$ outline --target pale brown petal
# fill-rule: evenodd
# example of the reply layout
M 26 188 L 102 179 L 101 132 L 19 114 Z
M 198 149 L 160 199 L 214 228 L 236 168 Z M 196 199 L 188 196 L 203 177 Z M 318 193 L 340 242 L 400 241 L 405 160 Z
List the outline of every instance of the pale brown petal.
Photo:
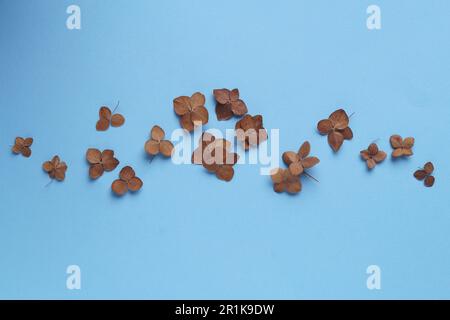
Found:
M 283 169 L 279 168 L 276 168 L 271 171 L 271 178 L 274 183 L 281 183 L 283 180 Z
M 51 161 L 47 161 L 43 163 L 42 167 L 44 171 L 48 173 L 52 171 L 54 168 L 54 166 L 52 162 Z
M 115 127 L 119 127 L 123 125 L 125 121 L 125 118 L 120 114 L 113 114 L 111 118 L 111 126 Z
M 368 160 L 370 158 L 368 150 L 362 150 L 360 153 L 362 159 L 364 160 Z
M 289 165 L 289 171 L 292 175 L 297 176 L 303 173 L 304 169 L 301 163 L 299 162 L 294 162 Z
M 53 165 L 55 168 L 58 167 L 59 163 L 60 165 L 60 160 L 59 155 L 58 157 L 57 155 L 53 157 L 51 161 L 52 161 Z
M 180 116 L 182 116 L 186 114 L 190 111 L 190 98 L 186 96 L 181 96 L 173 100 L 173 104 L 175 113 Z
M 333 124 L 335 129 L 343 129 L 347 127 L 348 127 L 349 121 L 349 119 L 346 113 L 343 109 L 338 109 L 329 116 L 329 118 Z
M 101 118 L 101 119 L 97 121 L 96 126 L 96 130 L 99 131 L 105 131 L 109 128 L 110 122 L 110 121 L 104 118 Z
M 90 166 L 89 171 L 89 177 L 92 179 L 96 179 L 103 175 L 104 170 L 102 165 L 100 164 L 94 164 Z
M 397 135 L 392 135 L 390 138 L 390 143 L 392 147 L 392 148 L 397 149 L 402 147 L 402 143 L 403 141 L 401 136 Z
M 321 135 L 325 135 L 329 133 L 331 131 L 333 126 L 332 123 L 329 119 L 325 119 L 318 122 L 317 128 L 319 132 Z
M 343 136 L 345 140 L 351 140 L 353 137 L 353 132 L 351 128 L 350 127 L 346 127 L 346 128 L 342 130 L 338 130 Z
M 334 152 L 337 152 L 339 150 L 343 143 L 344 139 L 341 133 L 334 131 L 333 131 L 329 133 L 328 138 L 328 142 Z
M 128 187 L 126 182 L 122 180 L 118 179 L 113 182 L 111 187 L 113 192 L 117 195 L 120 196 L 124 195 L 128 190 Z
M 413 153 L 412 149 L 402 148 L 401 147 L 402 153 L 402 155 L 405 156 L 409 156 L 413 155 Z
M 120 163 L 119 160 L 113 157 L 114 158 L 110 158 L 102 159 L 102 165 L 104 170 L 108 172 L 113 171 L 119 164 Z
M 284 182 L 280 182 L 278 183 L 274 183 L 273 188 L 275 192 L 280 193 L 284 191 L 285 191 L 286 187 L 286 184 Z
M 155 140 L 149 139 L 145 144 L 145 151 L 150 155 L 156 155 L 159 153 L 160 149 L 160 143 Z
M 288 183 L 287 182 L 287 187 L 286 189 L 288 193 L 295 194 L 300 192 L 302 188 L 302 185 L 300 179 L 296 180 L 298 181 L 292 181 Z
M 378 151 L 378 153 L 371 158 L 377 163 L 381 163 L 380 162 L 384 161 L 387 156 L 387 154 L 383 151 Z
M 96 164 L 101 162 L 102 158 L 102 153 L 97 149 L 93 148 L 89 148 L 86 153 L 86 157 L 87 161 L 91 164 Z
M 367 167 L 370 169 L 372 169 L 376 166 L 376 162 L 372 159 L 369 159 L 365 162 L 367 163 Z
M 207 109 L 203 106 L 198 106 L 191 114 L 191 119 L 194 124 L 194 125 L 198 125 L 202 124 L 203 125 L 207 123 L 208 121 L 209 115 Z
M 413 137 L 408 137 L 403 140 L 402 146 L 407 149 L 411 149 L 413 147 L 415 140 Z
M 31 146 L 33 142 L 33 138 L 26 138 L 23 143 L 24 146 L 29 147 Z
M 307 141 L 305 141 L 301 146 L 299 149 L 298 154 L 301 159 L 302 159 L 308 156 L 310 152 L 311 148 L 310 143 Z
M 160 147 L 159 147 L 162 154 L 166 157 L 171 157 L 174 147 L 172 143 L 171 142 L 167 140 L 162 140 L 160 144 Z
M 392 157 L 395 158 L 397 158 L 403 156 L 403 149 L 401 148 L 397 148 L 399 149 L 394 149 L 392 153 Z
M 20 154 L 21 152 L 21 148 L 23 147 L 18 146 L 20 145 L 14 144 L 12 148 L 12 152 L 16 154 Z
M 28 158 L 29 157 L 31 156 L 31 152 L 32 153 L 30 148 L 26 146 L 24 146 L 21 151 L 21 152 L 23 156 Z
M 224 104 L 228 104 L 231 102 L 230 97 L 230 91 L 227 89 L 214 89 L 213 92 L 215 98 L 218 103 L 224 105 Z
M 185 114 L 180 118 L 180 123 L 181 127 L 190 132 L 192 132 L 194 129 L 194 125 L 191 119 L 191 114 L 190 112 Z
M 237 101 L 239 98 L 239 89 L 236 88 L 236 89 L 231 90 L 230 95 L 230 100 L 233 101 Z
M 111 110 L 107 107 L 106 106 L 102 106 L 99 110 L 99 115 L 100 119 L 104 119 L 108 121 L 108 123 L 111 118 Z
M 151 129 L 151 138 L 154 140 L 158 141 L 158 142 L 165 138 L 165 134 L 164 130 L 160 127 L 156 125 Z
M 430 162 L 427 162 L 424 167 L 425 172 L 428 174 L 429 174 L 433 173 L 434 169 L 434 165 Z
M 316 165 L 320 162 L 319 158 L 315 157 L 308 157 L 304 159 L 301 161 L 302 165 L 305 169 L 311 168 Z
M 220 165 L 216 172 L 216 176 L 221 180 L 228 181 L 232 180 L 232 179 L 234 175 L 234 170 L 232 166 L 228 165 L 222 165 L 221 167 Z
M 191 102 L 192 110 L 194 110 L 205 105 L 205 97 L 202 93 L 196 92 L 191 97 Z
M 109 159 L 114 157 L 114 151 L 109 149 L 106 149 L 102 151 L 101 156 L 103 162 L 105 159 Z
M 232 111 L 235 115 L 240 116 L 246 114 L 248 111 L 246 104 L 241 100 L 239 99 L 237 100 L 232 102 L 231 105 L 231 109 Z
M 369 153 L 372 157 L 373 156 L 377 154 L 379 150 L 377 145 L 375 143 L 371 143 L 368 148 Z
M 290 151 L 288 151 L 283 153 L 282 158 L 285 164 L 288 165 L 289 165 L 294 162 L 299 162 L 300 159 L 297 153 Z
M 25 140 L 24 139 L 20 137 L 16 137 L 15 140 L 15 144 L 19 147 L 25 146 L 24 145 Z
M 142 180 L 137 177 L 132 177 L 128 182 L 127 186 L 130 191 L 135 192 L 141 189 L 143 185 L 143 184 Z
M 119 174 L 120 179 L 121 179 L 125 181 L 129 181 L 131 178 L 135 177 L 135 172 L 130 166 L 126 166 L 124 167 L 123 167 Z
M 63 181 L 65 178 L 65 173 L 67 169 L 67 165 L 63 162 L 61 162 L 59 166 L 54 170 L 55 172 L 55 179 L 59 181 Z

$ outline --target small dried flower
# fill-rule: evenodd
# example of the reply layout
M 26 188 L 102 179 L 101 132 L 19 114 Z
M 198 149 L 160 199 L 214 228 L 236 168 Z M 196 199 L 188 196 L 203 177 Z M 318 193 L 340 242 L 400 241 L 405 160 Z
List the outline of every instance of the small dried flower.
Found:
M 89 148 L 86 153 L 86 158 L 90 166 L 89 171 L 89 175 L 91 179 L 96 179 L 103 175 L 104 171 L 110 172 L 114 170 L 119 164 L 119 160 L 114 157 L 114 151 L 108 149 L 101 152 L 97 149 L 93 148 Z
M 32 152 L 30 148 L 33 142 L 33 138 L 28 138 L 16 137 L 14 146 L 12 148 L 12 152 L 15 154 L 21 154 L 25 157 L 30 157 Z
M 205 96 L 198 92 L 189 97 L 187 96 L 181 96 L 173 100 L 173 104 L 175 113 L 180 117 L 180 126 L 189 132 L 192 132 L 196 126 L 205 124 L 208 122 L 209 116 L 208 112 L 204 105 L 205 105 Z
M 150 138 L 145 144 L 145 150 L 149 155 L 154 156 L 160 153 L 166 157 L 171 157 L 174 147 L 171 141 L 167 140 L 164 140 L 165 134 L 164 130 L 156 125 L 151 129 Z
M 126 166 L 121 169 L 119 175 L 119 179 L 113 181 L 111 188 L 114 193 L 119 196 L 123 195 L 129 191 L 134 192 L 140 190 L 143 185 L 142 180 L 136 176 L 135 171 L 130 166 Z
M 430 187 L 434 186 L 435 178 L 432 174 L 434 170 L 434 166 L 431 162 L 427 162 L 424 166 L 424 168 L 416 171 L 414 173 L 414 177 L 420 181 L 424 180 L 424 184 L 426 187 Z
M 266 130 L 263 126 L 263 117 L 260 115 L 252 116 L 247 114 L 240 120 L 236 123 L 235 128 L 237 140 L 241 141 L 245 150 L 249 150 L 250 146 L 258 145 L 262 142 L 266 140 L 268 135 Z
M 67 169 L 67 166 L 65 162 L 61 162 L 59 156 L 55 155 L 52 159 L 51 161 L 47 161 L 43 163 L 43 170 L 48 173 L 48 174 L 51 179 L 55 179 L 58 181 L 63 181 L 65 178 L 65 173 Z
M 338 109 L 331 114 L 328 119 L 325 119 L 318 122 L 317 129 L 321 135 L 328 135 L 328 143 L 335 153 L 339 150 L 345 140 L 351 140 L 353 137 L 353 133 L 349 125 L 349 117 L 343 109 Z
M 297 152 L 290 151 L 284 152 L 282 157 L 285 164 L 288 165 L 288 170 L 292 175 L 297 176 L 303 173 L 305 169 L 311 168 L 321 161 L 316 157 L 308 157 L 311 149 L 310 143 L 306 140 L 301 146 Z
M 292 194 L 295 194 L 300 192 L 302 188 L 301 180 L 299 175 L 294 175 L 287 169 L 278 168 L 273 170 L 271 176 L 273 183 L 273 188 L 275 192 L 280 193 L 285 191 Z
M 96 128 L 97 131 L 105 131 L 109 128 L 110 124 L 113 127 L 119 127 L 123 125 L 125 121 L 125 119 L 122 114 L 115 113 L 113 114 L 110 109 L 106 106 L 102 106 L 99 110 L 99 120 L 97 121 Z
M 393 149 L 392 156 L 394 158 L 409 156 L 413 155 L 412 147 L 414 146 L 415 139 L 412 137 L 408 137 L 404 139 L 399 135 L 392 135 L 390 138 L 390 143 Z
M 368 169 L 373 169 L 376 165 L 376 164 L 380 163 L 385 160 L 386 156 L 387 156 L 385 152 L 380 150 L 379 149 L 376 143 L 371 143 L 368 148 L 367 150 L 362 150 L 360 153 L 361 158 L 366 161 L 366 162 Z
M 237 89 L 230 90 L 226 89 L 215 89 L 213 92 L 216 102 L 216 114 L 218 120 L 226 120 L 230 119 L 233 115 L 237 116 L 241 116 L 247 113 L 248 111 L 246 104 L 239 98 L 239 90 Z

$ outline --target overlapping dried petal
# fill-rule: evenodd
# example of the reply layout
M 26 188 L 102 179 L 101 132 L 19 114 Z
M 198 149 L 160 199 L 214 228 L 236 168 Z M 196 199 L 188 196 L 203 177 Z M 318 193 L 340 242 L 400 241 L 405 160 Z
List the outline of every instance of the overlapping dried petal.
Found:
M 387 155 L 384 151 L 379 150 L 379 149 L 376 143 L 371 143 L 368 148 L 369 149 L 363 150 L 360 153 L 361 158 L 366 161 L 366 164 L 369 170 L 373 169 L 376 165 L 376 164 L 380 163 L 384 161 Z
M 244 101 L 239 98 L 239 90 L 237 89 L 230 90 L 226 89 L 215 89 L 213 92 L 216 102 L 216 114 L 219 121 L 223 120 L 227 120 L 233 116 L 242 116 L 248 112 L 247 106 Z
M 31 150 L 31 146 L 33 142 L 33 138 L 29 138 L 15 137 L 15 142 L 12 148 L 12 152 L 15 154 L 21 154 L 25 157 L 30 157 L 32 152 Z
M 58 181 L 62 181 L 65 179 L 65 175 L 67 168 L 67 166 L 65 162 L 61 162 L 59 156 L 55 155 L 50 161 L 47 161 L 43 163 L 42 167 L 45 172 L 48 173 L 49 177 Z
M 199 92 L 195 92 L 191 97 L 185 96 L 181 96 L 173 100 L 173 104 L 175 113 L 180 117 L 180 123 L 181 127 L 190 132 L 192 132 L 196 126 L 207 124 L 209 117 L 208 112 L 204 105 L 205 105 L 205 96 Z
M 129 191 L 135 192 L 141 189 L 143 185 L 143 181 L 137 177 L 133 168 L 129 166 L 124 166 L 121 170 L 119 174 L 119 178 L 112 182 L 111 188 L 114 193 L 119 196 L 122 196 Z
M 235 128 L 237 140 L 241 141 L 245 150 L 247 150 L 252 146 L 258 145 L 262 142 L 266 140 L 268 136 L 266 130 L 263 126 L 263 119 L 261 115 L 252 116 L 247 114 L 240 120 L 236 123 Z
M 328 143 L 335 153 L 340 149 L 345 139 L 346 140 L 351 140 L 353 137 L 353 133 L 349 125 L 349 118 L 346 112 L 342 109 L 338 109 L 331 114 L 328 119 L 324 119 L 318 122 L 317 126 L 318 132 L 322 135 L 328 135 Z

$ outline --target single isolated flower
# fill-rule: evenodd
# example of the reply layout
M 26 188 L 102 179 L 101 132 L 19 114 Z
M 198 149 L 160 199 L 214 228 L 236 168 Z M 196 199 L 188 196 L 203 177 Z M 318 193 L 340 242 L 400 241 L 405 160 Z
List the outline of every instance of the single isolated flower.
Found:
M 302 188 L 301 180 L 299 175 L 293 175 L 289 169 L 277 168 L 272 171 L 271 177 L 273 184 L 273 188 L 275 192 L 280 193 L 285 191 L 291 194 L 295 194 L 300 192 Z
M 151 129 L 150 138 L 145 144 L 145 150 L 148 155 L 154 156 L 160 153 L 166 157 L 171 157 L 174 147 L 171 141 L 167 140 L 164 140 L 165 136 L 164 130 L 156 125 Z
M 110 126 L 115 127 L 119 127 L 123 125 L 125 121 L 125 119 L 123 115 L 116 113 L 113 114 L 110 109 L 106 106 L 102 106 L 99 110 L 99 120 L 97 121 L 96 128 L 97 131 L 106 131 Z
M 248 112 L 246 104 L 239 97 L 239 90 L 237 89 L 230 90 L 226 89 L 215 89 L 213 92 L 216 102 L 217 102 L 215 112 L 216 110 L 217 120 L 227 120 L 233 116 L 242 116 Z
M 390 143 L 393 149 L 392 156 L 394 158 L 405 157 L 413 155 L 412 147 L 414 146 L 415 139 L 412 137 L 408 137 L 404 139 L 399 135 L 392 135 L 390 138 Z
M 366 161 L 367 166 L 370 170 L 374 168 L 376 164 L 380 163 L 384 161 L 387 155 L 384 151 L 379 150 L 377 144 L 373 143 L 371 143 L 368 148 L 367 150 L 362 150 L 360 153 L 361 158 Z
M 128 191 L 135 192 L 141 189 L 143 185 L 142 180 L 136 176 L 135 171 L 130 166 L 126 166 L 121 169 L 119 175 L 119 179 L 113 181 L 112 186 L 111 185 L 112 190 L 116 195 L 121 196 L 128 192 Z
M 65 179 L 65 175 L 67 168 L 67 166 L 65 162 L 61 162 L 59 156 L 55 155 L 52 159 L 51 161 L 47 161 L 43 163 L 43 170 L 48 174 L 51 179 L 55 179 L 58 181 L 62 181 Z
M 297 176 L 303 173 L 305 169 L 311 168 L 320 162 L 319 158 L 315 157 L 308 157 L 311 149 L 310 143 L 306 140 L 301 146 L 297 152 L 290 151 L 284 152 L 282 157 L 284 162 L 288 167 L 289 172 L 293 175 Z
M 109 172 L 114 170 L 119 164 L 119 160 L 114 157 L 114 151 L 107 149 L 100 152 L 100 150 L 93 148 L 89 148 L 86 153 L 86 159 L 90 166 L 89 171 L 89 175 L 91 179 L 96 179 L 103 175 L 104 171 Z
M 418 170 L 414 172 L 414 177 L 419 180 L 422 181 L 423 179 L 425 187 L 430 187 L 434 186 L 435 178 L 432 174 L 434 170 L 434 166 L 431 162 L 427 162 L 424 166 L 423 169 Z
M 25 157 L 30 157 L 32 152 L 30 148 L 33 142 L 33 138 L 28 138 L 16 137 L 14 146 L 12 148 L 12 152 L 15 154 L 21 154 Z
M 204 105 L 205 105 L 205 96 L 198 92 L 189 97 L 187 96 L 181 96 L 173 100 L 173 104 L 175 113 L 180 117 L 180 126 L 189 132 L 192 132 L 196 126 L 203 125 L 207 123 L 209 118 L 208 112 Z
M 235 128 L 237 140 L 241 141 L 245 150 L 248 150 L 251 146 L 258 145 L 262 142 L 266 140 L 268 136 L 266 130 L 263 126 L 263 117 L 260 115 L 252 116 L 247 114 L 241 119 L 236 123 Z
M 335 153 L 339 150 L 345 140 L 351 140 L 353 137 L 353 133 L 349 125 L 349 117 L 343 109 L 338 109 L 331 114 L 328 119 L 324 119 L 318 122 L 317 127 L 318 130 L 321 135 L 328 135 L 328 143 Z

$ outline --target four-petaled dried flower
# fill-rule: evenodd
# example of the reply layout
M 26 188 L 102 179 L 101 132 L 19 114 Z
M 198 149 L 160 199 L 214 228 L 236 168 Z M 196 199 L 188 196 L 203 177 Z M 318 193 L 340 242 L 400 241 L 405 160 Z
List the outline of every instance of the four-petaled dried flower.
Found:
M 51 161 L 47 161 L 43 163 L 43 170 L 48 173 L 48 174 L 51 179 L 55 179 L 58 181 L 63 181 L 65 178 L 65 173 L 67 169 L 67 166 L 65 162 L 61 162 L 59 156 L 55 155 L 52 159 Z
M 282 157 L 285 164 L 288 165 L 288 170 L 292 175 L 297 176 L 303 173 L 305 169 L 311 168 L 321 161 L 316 157 L 308 157 L 311 148 L 310 143 L 307 141 L 302 144 L 297 153 L 292 151 L 284 152 Z
M 292 194 L 295 194 L 300 192 L 302 188 L 301 180 L 299 175 L 293 175 L 289 169 L 276 168 L 272 172 L 271 176 L 273 183 L 273 188 L 275 192 L 280 193 L 285 191 Z
M 216 139 L 208 143 L 204 149 L 202 157 L 200 161 L 204 168 L 205 168 L 210 172 L 215 174 L 217 178 L 221 180 L 228 181 L 232 180 L 234 174 L 234 170 L 233 166 L 237 163 L 239 157 L 236 153 L 230 152 L 231 144 L 229 141 L 222 139 Z
M 142 180 L 137 177 L 134 170 L 130 166 L 126 166 L 122 168 L 119 174 L 119 179 L 113 181 L 112 186 L 111 185 L 112 190 L 116 195 L 120 196 L 124 195 L 128 191 L 135 192 L 141 189 L 143 185 Z
M 21 154 L 25 157 L 30 157 L 32 152 L 30 148 L 33 142 L 33 138 L 28 138 L 16 137 L 14 146 L 12 148 L 12 152 L 15 154 Z
M 263 141 L 267 140 L 267 132 L 263 125 L 263 119 L 261 115 L 252 116 L 247 114 L 240 120 L 236 123 L 235 128 L 237 140 L 241 141 L 245 150 L 249 150 L 250 146 L 258 145 Z
M 105 131 L 109 128 L 110 124 L 113 127 L 119 127 L 123 125 L 125 121 L 125 119 L 122 115 L 117 113 L 113 114 L 110 109 L 106 106 L 102 106 L 99 110 L 99 119 L 96 124 L 96 130 L 99 131 Z
M 435 178 L 432 174 L 434 170 L 434 166 L 431 162 L 427 162 L 424 166 L 424 168 L 416 171 L 415 170 L 414 177 L 419 180 L 424 180 L 424 184 L 426 187 L 430 187 L 434 186 Z
M 114 170 L 119 164 L 119 160 L 114 157 L 114 150 L 105 150 L 101 153 L 99 149 L 91 148 L 86 151 L 86 158 L 90 166 L 89 171 L 89 175 L 91 179 L 96 179 L 103 175 L 104 171 L 110 172 Z
M 404 139 L 399 135 L 392 135 L 390 138 L 390 143 L 393 149 L 392 156 L 394 158 L 409 156 L 413 155 L 412 147 L 413 147 L 415 141 L 413 137 L 408 137 Z
M 343 109 L 338 109 L 331 114 L 328 119 L 325 119 L 318 122 L 317 129 L 321 135 L 328 135 L 328 143 L 335 153 L 339 150 L 345 140 L 351 140 L 353 137 L 353 133 L 349 125 L 349 117 Z
M 226 89 L 215 89 L 213 92 L 216 102 L 217 102 L 215 112 L 216 110 L 217 120 L 226 120 L 230 119 L 233 115 L 237 116 L 241 116 L 247 113 L 248 111 L 246 104 L 239 98 L 239 90 L 237 89 L 230 90 Z
M 361 158 L 366 161 L 366 162 L 368 169 L 373 169 L 376 165 L 376 164 L 380 163 L 385 160 L 386 156 L 387 156 L 385 152 L 380 150 L 379 149 L 376 143 L 371 143 L 368 148 L 367 150 L 362 150 L 360 153 Z
M 195 127 L 206 124 L 208 121 L 209 115 L 207 110 L 204 105 L 205 105 L 205 96 L 198 92 L 189 97 L 187 96 L 181 96 L 173 100 L 173 104 L 175 113 L 180 117 L 180 126 L 189 132 L 193 131 Z
M 149 155 L 154 156 L 160 153 L 167 157 L 171 157 L 174 147 L 171 141 L 167 140 L 164 140 L 165 134 L 164 130 L 156 125 L 151 129 L 150 138 L 145 144 L 145 150 Z

